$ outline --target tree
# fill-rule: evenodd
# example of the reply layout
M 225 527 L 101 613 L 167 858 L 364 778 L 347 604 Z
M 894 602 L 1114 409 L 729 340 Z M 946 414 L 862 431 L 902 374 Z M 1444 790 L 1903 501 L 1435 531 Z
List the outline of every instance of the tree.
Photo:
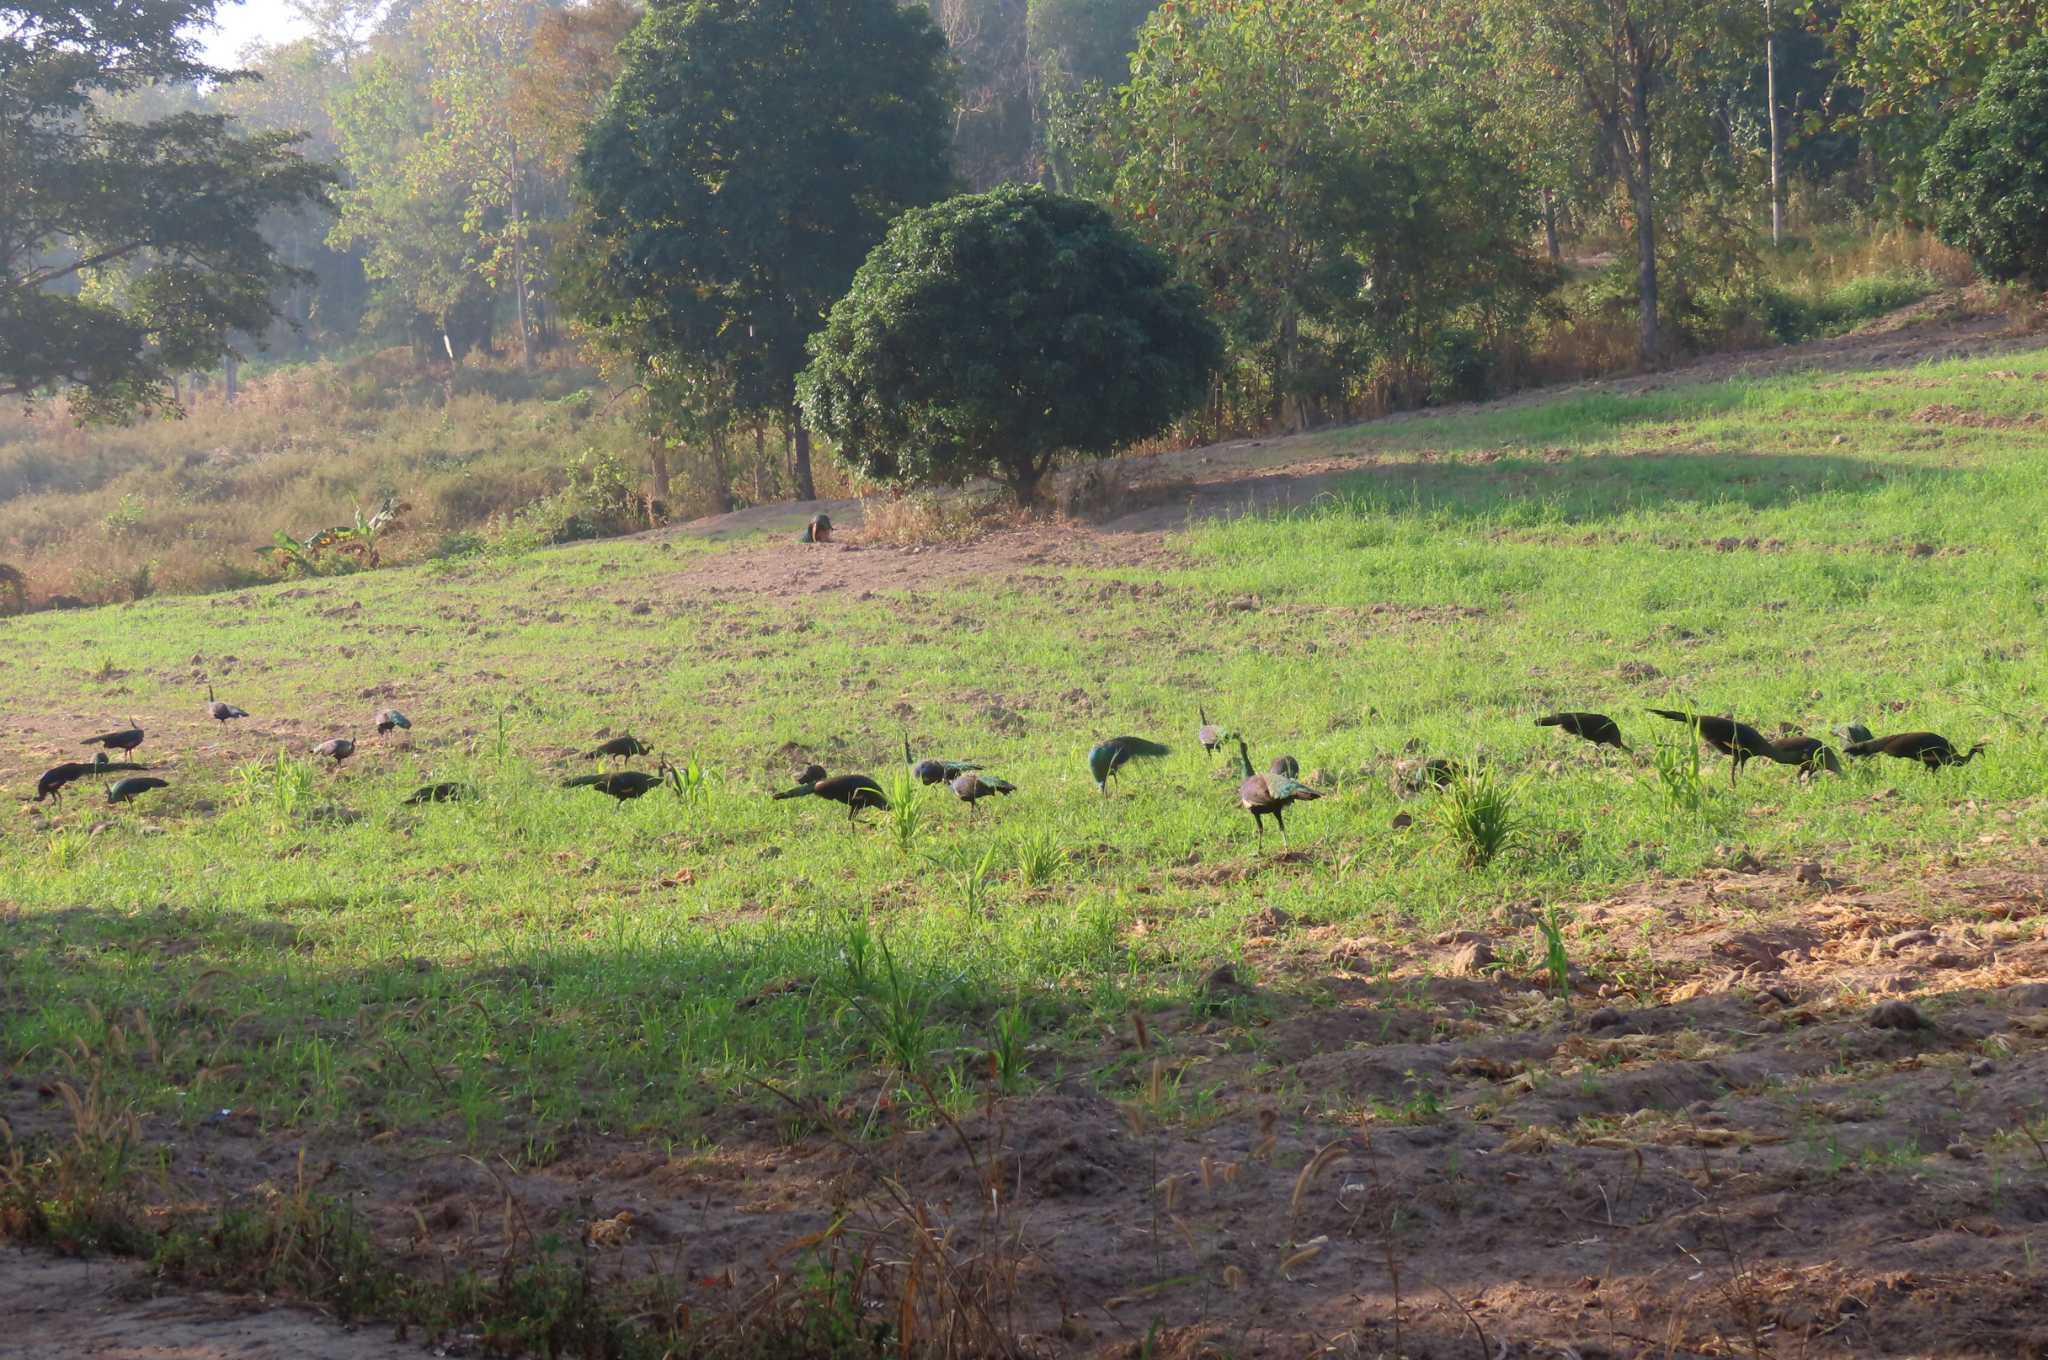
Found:
M 2048 9 L 2036 0 L 1808 0 L 1808 17 L 1823 25 L 1841 61 L 1841 84 L 1859 93 L 1862 105 L 1855 124 L 1890 163 L 1896 198 L 1913 207 L 1931 145 L 1951 117 L 1970 102 L 1994 65 L 2040 35 Z
M 1969 252 L 1983 272 L 1995 280 L 2027 279 L 2037 288 L 2048 287 L 2048 36 L 2039 38 L 1993 67 L 1972 103 L 1956 116 L 1934 147 L 1921 196 L 1935 207 L 1937 231 L 1946 242 Z
M 263 214 L 323 202 L 333 176 L 298 153 L 293 132 L 241 133 L 226 115 L 186 111 L 131 121 L 108 112 L 102 101 L 160 84 L 229 81 L 237 76 L 199 61 L 189 29 L 212 15 L 213 0 L 0 0 L 0 396 L 22 397 L 70 383 L 80 414 L 113 418 L 172 406 L 171 376 L 182 369 L 210 368 L 229 351 L 231 331 L 258 335 L 278 316 L 273 294 L 295 278 L 256 227 Z
M 719 375 L 717 382 L 663 384 L 663 391 L 729 391 L 732 411 L 787 418 L 797 426 L 796 494 L 814 498 L 807 434 L 795 420 L 794 384 L 806 343 L 896 214 L 939 197 L 949 186 L 946 43 L 926 12 L 887 0 L 667 0 L 654 6 L 623 48 L 624 65 L 611 99 L 591 130 L 578 167 L 589 223 L 579 270 L 577 311 L 606 343 L 670 374 L 686 368 Z
M 1666 144 L 1676 125 L 1701 113 L 1691 75 L 1721 51 L 1753 51 L 1762 7 L 1747 0 L 1494 0 L 1495 49 L 1506 60 L 1519 59 L 1525 76 L 1573 87 L 1611 152 L 1629 196 L 1636 245 L 1639 358 L 1651 365 L 1665 357 L 1659 310 L 1658 240 L 1661 180 L 1668 165 Z
M 833 309 L 799 385 L 804 411 L 848 465 L 878 480 L 954 485 L 983 474 L 1006 482 L 1022 505 L 1034 504 L 1042 478 L 1063 453 L 1097 457 L 1157 433 L 1200 402 L 1221 356 L 1221 337 L 1203 315 L 1195 292 L 1173 282 L 1166 259 L 1120 228 L 1100 206 L 1035 187 L 1007 186 L 905 213 L 858 271 L 851 291 Z
M 1233 395 L 1268 418 L 1306 425 L 1322 408 L 1343 407 L 1376 369 L 1392 388 L 1413 389 L 1426 350 L 1454 315 L 1487 313 L 1533 291 L 1538 281 L 1525 247 L 1533 221 L 1529 197 L 1500 149 L 1478 134 L 1484 120 L 1460 73 L 1472 59 L 1463 40 L 1404 26 L 1399 3 L 1331 6 L 1322 0 L 1204 0 L 1201 4 L 1163 6 L 1144 27 L 1129 78 L 1078 159 L 1093 166 L 1091 184 L 1150 242 L 1171 254 L 1182 277 L 1199 288 L 1231 344 Z

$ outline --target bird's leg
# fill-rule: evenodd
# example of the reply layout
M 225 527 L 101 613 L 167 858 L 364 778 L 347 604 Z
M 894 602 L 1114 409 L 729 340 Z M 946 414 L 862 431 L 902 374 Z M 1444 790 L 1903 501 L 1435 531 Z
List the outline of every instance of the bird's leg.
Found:
M 1283 848 L 1290 848 L 1291 844 L 1285 828 L 1284 816 L 1282 812 L 1276 811 L 1274 815 L 1281 832 L 1283 840 Z

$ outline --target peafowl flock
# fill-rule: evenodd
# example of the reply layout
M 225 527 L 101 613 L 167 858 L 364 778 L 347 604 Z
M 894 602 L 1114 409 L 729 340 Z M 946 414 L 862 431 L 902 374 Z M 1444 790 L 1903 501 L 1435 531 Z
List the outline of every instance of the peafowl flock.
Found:
M 562 781 L 562 788 L 588 787 L 616 799 L 616 806 L 621 807 L 625 801 L 637 799 L 665 784 L 672 784 L 680 797 L 682 791 L 679 778 L 671 766 L 664 762 L 654 771 L 617 771 L 578 776 Z

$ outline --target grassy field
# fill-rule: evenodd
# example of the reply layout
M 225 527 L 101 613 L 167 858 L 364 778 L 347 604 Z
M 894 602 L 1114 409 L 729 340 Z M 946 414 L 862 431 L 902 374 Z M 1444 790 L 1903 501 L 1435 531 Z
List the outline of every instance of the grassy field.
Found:
M 1107 1100 L 1189 1140 L 1277 1107 L 1306 1168 L 1320 1129 L 1525 1118 L 1496 1090 L 1476 1114 L 1440 1061 L 1414 1055 L 1382 1082 L 1338 1078 L 1315 1057 L 1404 1041 L 1581 1029 L 1587 1012 L 1678 1004 L 1669 920 L 1599 911 L 1751 867 L 1817 863 L 1937 922 L 1960 910 L 1962 878 L 2043 858 L 2043 614 L 2048 605 L 2048 355 L 2038 349 L 1930 366 L 1594 394 L 1332 432 L 1300 443 L 1303 456 L 1365 459 L 1341 490 L 1296 513 L 1195 523 L 1164 536 L 1037 531 L 906 557 L 874 548 L 846 559 L 875 589 L 806 590 L 796 544 L 646 538 L 0 622 L 0 776 L 20 790 L 88 733 L 139 719 L 169 790 L 111 809 L 85 784 L 0 830 L 0 1062 L 23 1083 L 9 1112 L 21 1136 L 62 1123 L 32 1088 L 62 1079 L 181 1152 L 130 1153 L 121 1180 L 145 1201 L 228 1198 L 287 1173 L 246 1155 L 188 1184 L 188 1152 L 221 1126 L 359 1167 L 358 1196 L 384 1195 L 350 1149 L 481 1158 L 509 1176 L 591 1176 L 597 1150 L 638 1149 L 672 1165 L 725 1166 L 745 1148 L 892 1147 L 993 1113 L 992 1097 Z M 1731 791 L 1718 756 L 1688 777 L 1681 727 L 1645 715 L 1646 705 L 1734 713 L 1765 729 L 1933 729 L 1988 753 L 1938 775 L 1880 757 L 1810 783 L 1758 761 Z M 807 760 L 893 779 L 907 732 L 918 754 L 977 759 L 1021 788 L 971 814 L 940 788 L 854 827 L 836 805 L 768 799 Z M 1246 735 L 1258 766 L 1285 750 L 1329 795 L 1290 816 L 1291 849 L 1255 842 L 1230 763 L 1193 745 L 1197 706 Z M 625 804 L 555 784 L 602 735 L 630 730 L 704 776 L 694 792 Z M 1483 865 L 1414 771 L 1439 755 L 1478 767 L 1506 797 L 1513 836 Z M 1176 746 L 1100 797 L 1083 764 L 1093 740 L 1128 731 Z M 1790 1166 L 1882 1171 L 1897 1133 L 1792 1142 Z M 1558 707 L 1611 712 L 1637 751 L 1633 762 L 1531 724 Z M 1122 1315 L 1185 1328 L 1235 1306 L 1154 1282 Z M 1494 993 L 1447 992 L 1460 931 L 1485 934 Z M 2015 1133 L 1970 1174 L 2034 1179 L 2033 1153 Z M 399 801 L 422 782 L 468 780 L 478 801 L 414 809 Z M 201 715 L 205 683 L 256 716 L 223 732 Z M 1380 1019 L 1299 1047 L 1276 1036 L 1355 1013 Z M 349 765 L 318 769 L 307 748 L 343 733 L 363 741 Z M 1798 889 L 1726 907 L 1726 924 L 1765 923 Z M 391 704 L 413 717 L 409 740 L 373 738 L 367 716 Z M 1230 1275 L 1154 1259 L 1127 1271 L 1168 1281 Z M 1978 1142 L 2041 1116 L 1988 1103 Z M 1884 990 L 1865 977 L 1813 988 L 1843 1006 Z M 1835 1048 L 1838 1069 L 1898 1060 Z

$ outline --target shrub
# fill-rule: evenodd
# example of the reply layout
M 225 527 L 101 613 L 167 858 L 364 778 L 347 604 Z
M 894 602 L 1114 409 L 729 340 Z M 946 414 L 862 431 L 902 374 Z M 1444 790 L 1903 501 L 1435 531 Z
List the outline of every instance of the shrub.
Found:
M 839 457 L 863 475 L 884 482 L 956 485 L 978 475 L 1004 481 L 1022 506 L 1035 503 L 1041 481 L 1061 454 L 1099 456 L 1158 433 L 1202 401 L 1223 343 L 1192 290 L 1173 282 L 1168 262 L 1090 202 L 1014 185 L 907 212 L 892 225 L 811 343 L 813 359 L 797 388 L 812 425 L 835 440 Z
M 1968 252 L 1985 274 L 1999 281 L 2026 279 L 2037 287 L 2048 287 L 2048 37 L 2038 37 L 1991 69 L 1972 104 L 1956 116 L 1933 148 L 1921 193 L 1936 209 L 1936 228 L 1943 240 Z

